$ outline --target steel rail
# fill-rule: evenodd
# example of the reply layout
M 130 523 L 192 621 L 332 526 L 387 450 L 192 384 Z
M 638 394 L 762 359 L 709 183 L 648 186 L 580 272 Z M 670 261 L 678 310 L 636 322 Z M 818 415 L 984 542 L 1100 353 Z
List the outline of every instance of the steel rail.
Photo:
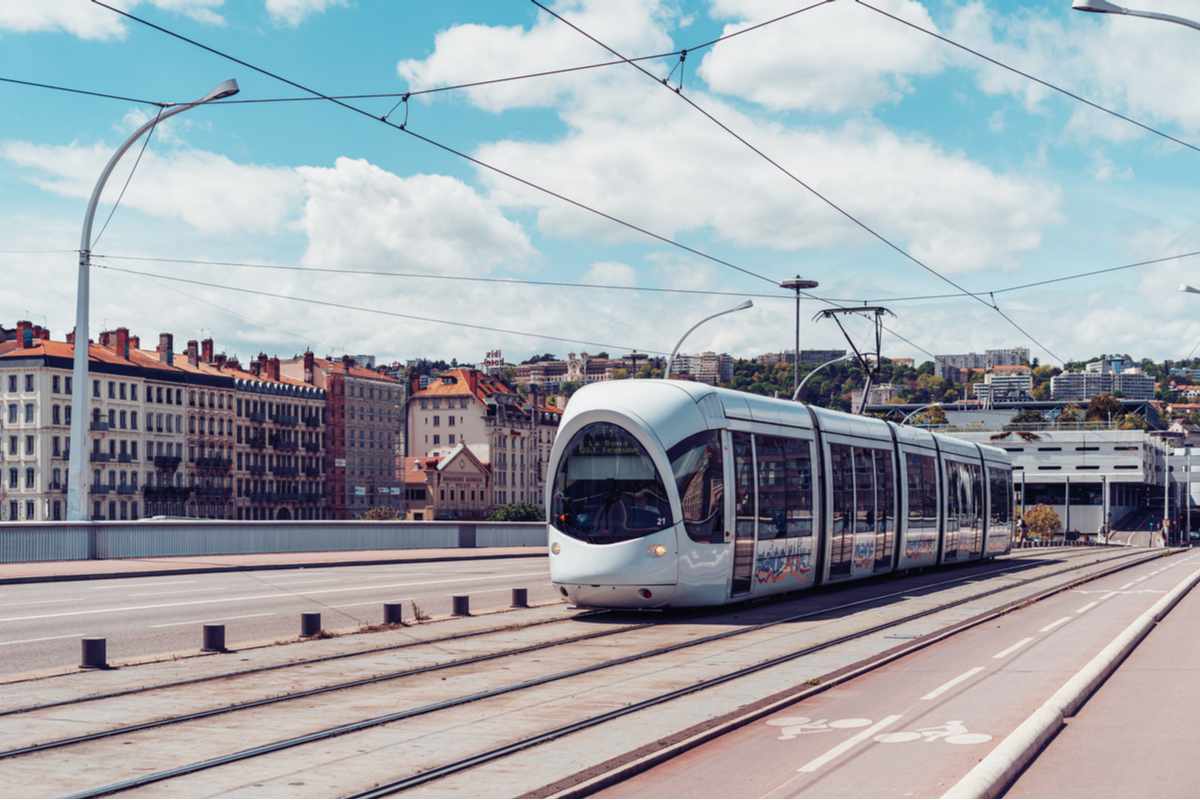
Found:
M 830 607 L 824 607 L 732 630 L 662 646 L 600 662 L 403 710 L 335 726 L 191 763 L 146 774 L 79 792 L 70 797 L 101 797 L 300 746 L 508 694 L 746 634 L 836 611 L 874 603 L 894 597 L 950 584 L 962 584 L 979 578 L 1036 568 L 1037 564 L 1025 563 L 957 576 L 951 579 L 865 598 Z M 778 662 L 801 657 L 945 610 L 959 604 L 1098 564 L 1130 558 L 1131 553 L 1123 552 L 1118 555 L 1068 567 L 1057 571 L 998 587 L 815 645 L 745 669 L 754 670 L 766 669 Z M 285 695 L 271 700 L 281 702 L 296 698 Z M 152 728 L 172 724 L 168 718 Z M 1085 550 L 1078 558 L 1087 557 Z

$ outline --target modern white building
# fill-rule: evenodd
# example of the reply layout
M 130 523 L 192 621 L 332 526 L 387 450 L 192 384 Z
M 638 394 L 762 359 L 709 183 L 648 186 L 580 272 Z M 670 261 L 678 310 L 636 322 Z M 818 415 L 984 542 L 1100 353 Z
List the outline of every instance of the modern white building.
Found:
M 1078 401 L 1087 401 L 1096 395 L 1105 394 L 1118 395 L 1127 399 L 1150 400 L 1155 398 L 1155 380 L 1135 367 L 1130 367 L 1119 373 L 1099 371 L 1083 371 L 1065 372 L 1051 378 L 1051 395 L 1053 400 Z
M 990 407 L 997 402 L 1018 402 L 1030 399 L 1033 386 L 1032 373 L 1028 366 L 1021 365 L 999 366 L 985 374 L 983 381 L 972 384 L 973 395 L 986 407 Z

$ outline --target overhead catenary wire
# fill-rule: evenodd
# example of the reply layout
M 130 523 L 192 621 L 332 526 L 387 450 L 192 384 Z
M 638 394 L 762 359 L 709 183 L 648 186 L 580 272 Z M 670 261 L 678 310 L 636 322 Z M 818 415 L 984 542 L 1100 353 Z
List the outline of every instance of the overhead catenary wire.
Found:
M 573 206 L 714 263 L 763 280 L 774 286 L 779 285 L 776 280 L 620 218 L 581 202 L 470 155 L 451 146 L 418 133 L 411 128 L 399 125 L 358 107 L 324 94 L 316 90 L 133 14 L 114 7 L 100 0 L 90 0 L 94 4 L 103 7 L 119 15 L 222 58 L 338 105 L 367 118 L 381 123 L 448 153 Z M 826 4 L 822 2 L 800 9 L 798 13 Z M 827 303 L 831 302 L 815 295 L 807 295 Z M 931 351 L 919 347 L 925 354 Z M 885 328 L 890 334 L 895 332 Z M 622 63 L 628 61 L 622 57 Z
M 994 310 L 1042 350 L 1063 364 L 1063 359 L 1018 325 L 1007 315 L 994 306 L 918 258 L 837 203 L 788 169 L 685 94 L 672 89 L 672 93 L 684 100 L 687 104 L 772 166 L 854 224 L 903 257 L 939 279 Z M 534 4 L 583 36 L 619 58 L 625 57 L 616 50 L 570 21 L 538 0 L 529 0 Z M 632 66 L 659 84 L 658 78 L 639 64 L 627 61 Z
M 157 101 L 77 88 L 0 76 L 0 82 L 31 87 L 51 90 L 79 95 L 89 96 L 155 106 L 166 108 L 169 104 Z
M 458 320 L 448 320 L 312 298 L 300 297 L 285 294 L 147 272 L 93 262 L 92 266 L 114 272 L 237 293 L 271 298 L 351 311 L 375 314 L 390 317 L 530 338 L 599 347 L 606 349 L 648 353 L 656 355 L 667 355 L 666 351 L 620 344 L 607 343 L 485 325 Z
M 932 37 L 1001 68 L 1068 97 L 1087 106 L 1121 120 L 1174 143 L 1200 153 L 1200 147 L 1120 112 L 1089 99 L 1070 90 L 1008 64 L 984 53 L 954 40 L 944 35 L 888 12 L 862 0 L 854 0 L 860 5 L 896 22 Z

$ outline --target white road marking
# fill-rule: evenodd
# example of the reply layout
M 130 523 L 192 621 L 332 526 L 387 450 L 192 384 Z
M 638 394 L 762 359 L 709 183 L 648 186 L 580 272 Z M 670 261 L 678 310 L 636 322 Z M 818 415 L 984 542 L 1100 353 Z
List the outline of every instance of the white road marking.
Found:
M 1131 581 L 1119 587 L 1117 591 L 1122 591 L 1126 590 L 1132 586 L 1133 586 L 1136 581 Z
M 248 601 L 265 599 L 276 600 L 282 598 L 279 593 L 216 598 L 164 603 L 82 610 L 47 614 L 0 618 L 0 623 L 85 615 L 92 615 L 166 608 L 184 607 L 198 605 Z M 363 586 L 319 589 L 305 593 L 310 595 L 398 588 L 420 585 L 452 584 L 478 581 L 476 577 L 459 579 L 367 585 Z M 496 580 L 509 578 L 528 577 L 539 577 L 548 578 L 548 573 L 544 570 L 539 572 L 501 575 Z
M 112 590 L 123 589 L 131 589 L 136 590 L 147 587 L 179 585 L 185 583 L 195 583 L 195 580 L 183 580 L 181 581 L 168 581 L 138 584 L 133 586 L 127 585 L 119 585 L 91 587 L 92 591 Z
M 189 589 L 131 594 L 127 598 L 134 599 L 152 597 L 159 597 L 186 594 L 193 594 L 211 591 L 218 591 L 231 589 L 236 587 L 224 586 L 216 586 L 214 587 L 195 588 Z
M 6 603 L 4 608 L 13 608 L 17 607 L 67 603 L 78 602 L 78 598 L 72 597 L 53 600 L 34 601 L 21 603 Z
M 975 667 L 952 679 L 943 684 L 932 691 L 922 696 L 921 700 L 932 700 L 943 694 L 959 684 L 969 679 L 980 672 L 984 670 L 984 667 Z
M 55 636 L 0 642 L 0 646 L 17 645 L 61 639 L 81 637 L 85 635 L 81 633 L 76 633 L 72 634 L 68 634 Z
M 223 622 L 231 620 L 254 618 L 259 617 L 274 616 L 275 612 L 269 612 L 265 613 L 247 614 L 246 615 L 223 617 L 210 617 L 205 619 L 159 624 L 148 626 L 152 629 L 197 624 Z
M 339 604 L 329 605 L 330 608 L 342 608 L 357 607 L 369 605 L 380 605 L 385 601 L 375 600 L 345 604 Z M 415 599 L 422 598 L 427 598 L 433 595 L 425 594 L 417 594 L 410 597 L 401 598 L 394 600 L 390 600 L 387 602 L 409 602 Z M 486 594 L 507 592 L 510 589 L 505 588 L 503 589 L 488 589 L 473 593 L 473 595 L 482 595 Z
M 993 656 L 994 659 L 1002 659 L 1013 653 L 1033 641 L 1033 637 L 1026 637 L 1001 651 Z
M 1075 614 L 1081 614 L 1085 613 L 1093 608 L 1098 605 L 1100 601 L 1096 600 L 1088 603 L 1076 610 Z
M 1061 625 L 1071 621 L 1072 617 L 1063 617 L 1041 628 L 1038 632 L 1046 633 Z
M 1115 591 L 1111 591 L 1102 595 L 1099 599 L 1102 601 L 1109 599 L 1114 596 L 1120 592 Z
M 798 772 L 805 773 L 815 772 L 824 766 L 896 722 L 901 719 L 902 715 L 889 715 L 873 725 L 867 728 L 799 768 Z

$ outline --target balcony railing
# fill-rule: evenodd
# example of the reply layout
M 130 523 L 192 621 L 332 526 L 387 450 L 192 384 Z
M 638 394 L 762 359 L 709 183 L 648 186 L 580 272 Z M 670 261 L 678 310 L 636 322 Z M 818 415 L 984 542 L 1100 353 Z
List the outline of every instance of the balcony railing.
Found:
M 275 439 L 270 443 L 274 449 L 283 452 L 294 452 L 299 449 L 298 445 L 293 441 L 279 439 Z
M 197 486 L 193 488 L 193 492 L 197 500 L 206 499 L 211 499 L 228 498 L 232 496 L 232 487 Z
M 299 468 L 287 466 L 277 466 L 272 468 L 272 474 L 282 477 L 293 477 L 299 474 Z
M 63 450 L 52 455 L 52 460 L 60 461 L 69 461 L 69 450 Z
M 123 495 L 131 495 L 137 493 L 137 487 L 130 484 L 121 484 L 116 487 L 116 493 Z
M 152 486 L 148 485 L 143 487 L 143 494 L 148 499 L 181 500 L 185 499 L 190 495 L 191 491 L 190 487 L 183 486 L 161 485 Z
M 250 438 L 246 440 L 246 444 L 251 448 L 260 450 L 266 447 L 266 437 L 257 437 L 255 438 Z
M 93 483 L 90 487 L 90 494 L 107 494 L 112 490 L 112 486 L 102 483 Z
M 277 425 L 291 427 L 297 425 L 299 421 L 297 417 L 293 415 L 277 413 L 271 415 L 271 420 Z
M 169 472 L 177 469 L 182 461 L 181 457 L 177 456 L 155 456 L 154 461 L 156 469 Z
M 123 452 L 118 454 L 117 460 L 121 463 L 134 463 L 134 458 L 132 454 L 128 452 Z
M 266 467 L 263 465 L 252 465 L 247 468 L 247 470 L 251 476 L 264 476 L 266 473 Z
M 303 446 L 304 450 L 311 453 L 316 453 L 320 451 L 320 445 L 314 442 L 306 442 Z
M 232 465 L 232 460 L 220 457 L 200 457 L 195 460 L 195 465 L 198 470 L 205 471 L 217 471 L 221 472 L 228 471 Z
M 90 461 L 102 463 L 108 462 L 112 460 L 112 456 L 107 453 L 95 451 L 90 452 Z
M 48 491 L 52 493 L 65 493 L 67 488 L 65 483 L 59 482 L 51 482 L 48 487 Z
M 305 476 L 312 477 L 320 477 L 322 473 L 319 467 L 308 466 L 304 468 L 303 472 Z
M 89 427 L 90 430 L 96 432 L 106 432 L 110 430 L 111 426 L 106 420 L 92 420 Z
M 303 424 L 308 427 L 313 428 L 317 428 L 321 426 L 321 421 L 319 416 L 312 415 L 303 417 Z
M 262 423 L 266 421 L 267 415 L 263 412 L 251 412 L 247 414 L 247 419 L 251 422 L 258 423 Z

